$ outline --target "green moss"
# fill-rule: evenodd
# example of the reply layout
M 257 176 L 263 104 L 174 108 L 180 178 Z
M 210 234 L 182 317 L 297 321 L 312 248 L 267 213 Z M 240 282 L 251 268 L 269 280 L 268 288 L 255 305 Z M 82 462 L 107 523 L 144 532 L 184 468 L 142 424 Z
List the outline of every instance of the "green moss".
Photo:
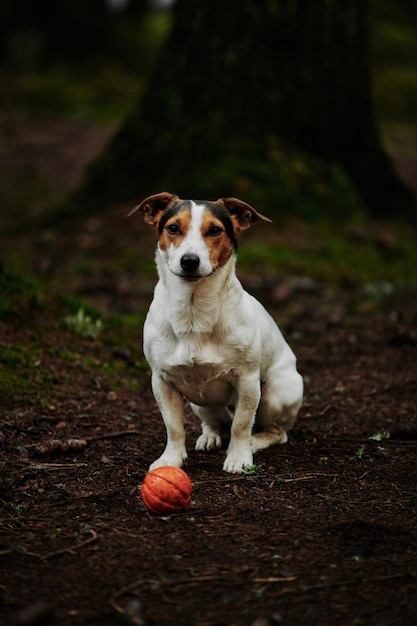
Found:
M 39 360 L 39 351 L 37 347 L 31 344 L 27 345 L 17 343 L 13 345 L 0 346 L 0 396 L 4 399 L 16 396 L 34 389 L 40 384 L 43 385 L 46 381 L 44 374 L 38 370 Z
M 61 314 L 64 312 L 69 315 L 77 315 L 81 308 L 86 316 L 87 315 L 94 320 L 102 318 L 102 313 L 93 305 L 72 294 L 61 293 L 56 296 L 57 304 L 57 308 L 60 310 Z
M 42 307 L 44 302 L 44 290 L 40 283 L 31 277 L 17 274 L 7 271 L 0 262 L 0 316 L 6 317 L 24 315 L 25 312 Z
M 13 367 L 17 365 L 26 365 L 26 361 L 23 355 L 15 349 L 2 347 L 0 354 L 0 363 L 5 366 L 9 367 Z
M 119 67 L 108 65 L 99 68 L 94 72 L 88 68 L 72 68 L 68 66 L 56 67 L 42 73 L 30 72 L 13 75 L 13 81 L 7 72 L 0 72 L 0 85 L 4 94 L 3 106 L 13 112 L 40 118 L 59 117 L 68 117 L 82 122 L 97 121 L 115 121 L 126 114 L 137 96 L 141 87 L 141 83 Z
M 359 211 L 365 211 L 361 198 L 346 174 L 337 164 L 327 162 L 280 140 L 277 136 L 270 136 L 256 147 L 244 140 L 235 139 L 224 145 L 219 154 L 217 143 L 211 154 L 209 148 L 203 157 L 184 170 L 181 159 L 168 169 L 159 184 L 161 188 L 173 189 L 182 197 L 193 197 L 211 199 L 224 196 L 237 196 L 256 206 L 259 210 L 274 219 L 295 215 L 309 221 L 326 218 L 341 220 Z
M 79 355 L 73 353 L 68 351 L 64 351 L 59 353 L 59 357 L 64 361 L 71 363 L 76 363 L 79 359 Z
M 348 278 L 353 284 L 364 285 L 371 283 L 389 282 L 397 289 L 406 289 L 410 292 L 417 291 L 417 253 L 414 231 L 406 226 L 400 224 L 392 228 L 392 241 L 384 241 L 384 235 L 374 234 L 368 223 L 359 220 L 347 222 L 343 227 L 323 221 L 307 224 L 300 222 L 291 225 L 292 235 L 287 240 L 246 242 L 240 247 L 238 267 L 250 271 L 255 267 L 260 275 L 267 272 L 283 276 L 293 273 L 304 275 L 338 288 L 341 282 Z M 294 246 L 294 230 L 297 230 L 297 242 Z

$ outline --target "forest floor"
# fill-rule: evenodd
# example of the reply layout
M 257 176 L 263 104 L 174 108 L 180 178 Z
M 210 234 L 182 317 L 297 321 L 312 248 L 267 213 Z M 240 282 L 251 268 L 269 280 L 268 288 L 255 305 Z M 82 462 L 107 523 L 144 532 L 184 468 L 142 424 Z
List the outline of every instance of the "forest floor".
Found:
M 210 455 L 193 451 L 200 426 L 187 409 L 187 444 L 189 455 L 185 468 L 193 483 L 192 502 L 182 514 L 161 518 L 148 512 L 140 497 L 140 485 L 151 462 L 160 455 L 166 440 L 164 427 L 150 389 L 149 373 L 141 351 L 141 327 L 154 287 L 153 255 L 154 233 L 140 223 L 123 221 L 129 207 L 114 207 L 102 214 L 39 232 L 11 234 L 1 240 L 3 255 L 39 278 L 40 284 L 1 271 L 0 363 L 1 396 L 0 417 L 0 561 L 0 624 L 68 626 L 163 625 L 209 626 L 328 625 L 407 626 L 417 621 L 417 413 L 417 305 L 414 291 L 392 289 L 383 280 L 364 291 L 347 275 L 331 286 L 294 270 L 283 276 L 260 273 L 257 267 L 243 266 L 240 275 L 244 284 L 273 314 L 295 352 L 305 383 L 305 401 L 287 444 L 257 454 L 251 473 L 230 476 L 221 470 L 225 450 Z M 51 190 L 75 186 L 90 155 L 99 151 L 110 133 L 68 124 L 8 128 L 0 153 L 2 169 L 24 185 L 36 173 Z M 355 237 L 372 238 L 392 255 L 400 245 L 394 225 L 368 225 Z M 299 231 L 290 228 L 279 236 L 299 247 Z M 85 316 L 76 327 L 77 312 L 84 305 Z M 94 322 L 100 314 L 103 330 Z M 41 210 L 34 199 L 31 211 Z

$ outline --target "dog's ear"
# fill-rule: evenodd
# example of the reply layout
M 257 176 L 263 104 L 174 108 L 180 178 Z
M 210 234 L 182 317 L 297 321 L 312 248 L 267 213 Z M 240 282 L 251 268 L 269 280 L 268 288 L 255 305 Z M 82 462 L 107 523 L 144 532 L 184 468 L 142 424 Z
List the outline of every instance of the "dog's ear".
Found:
M 140 204 L 136 206 L 128 213 L 128 217 L 137 212 L 137 211 L 141 211 L 144 217 L 144 221 L 149 224 L 156 227 L 158 223 L 161 214 L 173 201 L 178 200 L 178 196 L 167 192 L 162 192 L 150 196 L 143 200 Z
M 268 222 L 272 222 L 273 221 L 256 211 L 252 206 L 236 198 L 223 198 L 219 200 L 224 206 L 231 216 L 236 230 L 238 231 L 248 229 L 252 223 L 260 220 Z

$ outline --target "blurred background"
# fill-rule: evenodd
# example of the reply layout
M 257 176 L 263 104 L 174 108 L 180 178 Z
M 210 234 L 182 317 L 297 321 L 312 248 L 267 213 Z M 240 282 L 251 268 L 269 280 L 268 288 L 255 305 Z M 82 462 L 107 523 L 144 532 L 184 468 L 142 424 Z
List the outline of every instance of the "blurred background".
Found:
M 380 299 L 405 288 L 413 293 L 417 284 L 415 233 L 417 178 L 417 8 L 411 0 L 373 0 L 369 3 L 328 3 L 319 10 L 314 2 L 234 2 L 175 0 L 115 0 L 15 2 L 5 0 L 0 9 L 0 231 L 3 266 L 14 272 L 34 274 L 54 287 L 85 296 L 107 311 L 133 311 L 144 294 L 147 299 L 154 283 L 153 260 L 154 235 L 139 220 L 126 222 L 126 212 L 146 195 L 166 189 L 186 197 L 216 198 L 223 195 L 237 195 L 274 219 L 273 229 L 252 229 L 240 251 L 240 273 L 249 284 L 283 299 L 293 289 L 310 290 L 318 282 Z M 279 290 L 276 286 L 285 275 L 291 277 Z

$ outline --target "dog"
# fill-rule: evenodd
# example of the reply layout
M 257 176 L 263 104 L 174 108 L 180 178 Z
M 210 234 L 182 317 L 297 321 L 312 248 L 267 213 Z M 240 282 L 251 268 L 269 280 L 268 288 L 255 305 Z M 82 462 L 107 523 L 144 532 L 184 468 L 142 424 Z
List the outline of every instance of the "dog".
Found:
M 302 402 L 303 380 L 296 368 L 296 358 L 274 321 L 261 304 L 244 290 L 235 273 L 238 234 L 257 221 L 272 222 L 248 204 L 236 198 L 223 198 L 214 202 L 183 200 L 171 193 L 163 192 L 146 198 L 128 214 L 141 211 L 146 222 L 158 230 L 156 261 L 159 278 L 144 326 L 144 353 L 152 372 L 152 389 L 166 428 L 166 446 L 162 455 L 150 466 L 149 470 L 166 465 L 181 467 L 187 458 L 184 418 L 184 398 L 189 401 L 193 412 L 201 419 L 202 431 L 195 446 L 198 451 L 214 451 L 222 448 L 222 435 L 226 427 L 231 433 L 223 468 L 226 472 L 238 474 L 253 463 L 253 454 L 274 444 L 287 442 L 287 432 L 293 425 Z

